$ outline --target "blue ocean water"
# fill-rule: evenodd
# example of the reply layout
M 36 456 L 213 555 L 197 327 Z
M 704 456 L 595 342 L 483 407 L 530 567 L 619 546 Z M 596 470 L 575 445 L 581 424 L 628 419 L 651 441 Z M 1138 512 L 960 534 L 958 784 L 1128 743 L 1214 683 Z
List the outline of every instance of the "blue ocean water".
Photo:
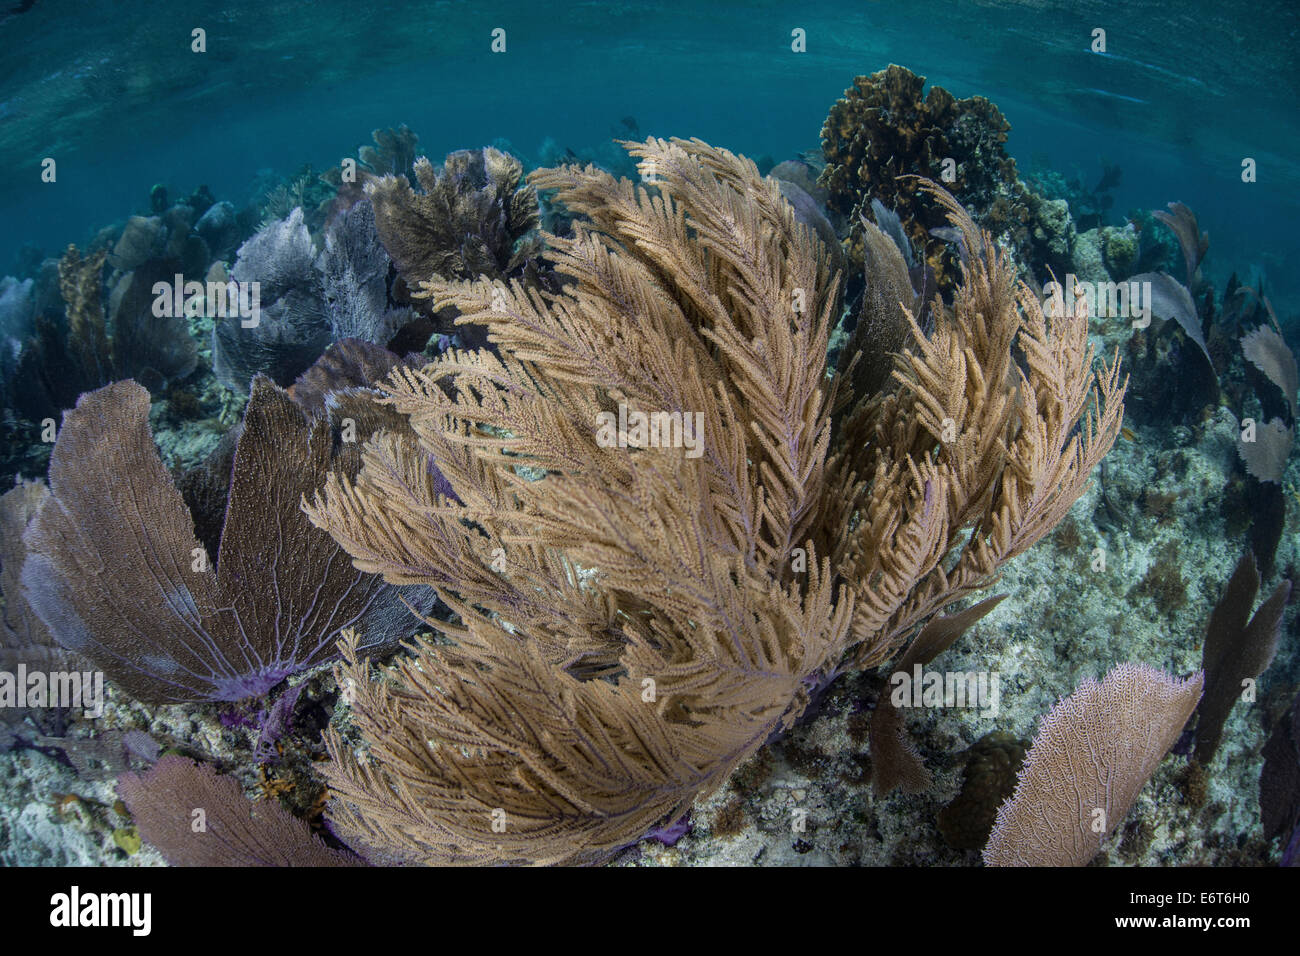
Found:
M 625 133 L 622 118 L 633 117 L 641 134 L 695 136 L 751 156 L 782 160 L 817 146 L 821 122 L 853 77 L 897 62 L 960 96 L 985 95 L 997 104 L 1013 126 L 1008 147 L 1023 169 L 1040 164 L 1095 181 L 1105 161 L 1123 168 L 1113 210 L 1161 208 L 1174 199 L 1191 204 L 1212 240 L 1211 275 L 1258 265 L 1268 277 L 1277 304 L 1295 303 L 1300 281 L 1288 266 L 1300 206 L 1300 135 L 1296 122 L 1300 13 L 1290 0 L 1110 3 L 1099 0 L 910 0 L 906 2 L 529 3 L 434 0 L 356 4 L 321 0 L 187 0 L 136 7 L 106 0 L 39 0 L 10 6 L 0 22 L 0 203 L 0 273 L 26 241 L 52 254 L 134 211 L 146 211 L 148 190 L 157 181 L 184 192 L 203 182 L 220 198 L 239 199 L 261 169 L 288 175 L 307 162 L 319 170 L 352 154 L 374 128 L 407 123 L 431 157 L 504 139 L 525 159 L 537 156 L 545 139 L 581 153 Z M 41 183 L 40 161 L 57 159 L 58 183 Z M 192 29 L 207 30 L 207 53 L 190 52 Z M 1257 160 L 1257 182 L 1240 181 L 1245 156 Z M 492 30 L 506 29 L 506 53 L 491 52 Z M 1106 53 L 1092 53 L 1093 30 L 1106 30 Z M 791 52 L 795 28 L 806 30 L 806 53 Z

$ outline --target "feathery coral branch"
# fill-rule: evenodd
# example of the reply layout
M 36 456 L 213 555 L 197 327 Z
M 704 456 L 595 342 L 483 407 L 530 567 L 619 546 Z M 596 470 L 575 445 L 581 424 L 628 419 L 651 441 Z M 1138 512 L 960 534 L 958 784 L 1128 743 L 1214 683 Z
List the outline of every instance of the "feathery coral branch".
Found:
M 334 825 L 377 857 L 425 862 L 583 862 L 598 860 L 678 816 L 764 741 L 802 714 L 812 689 L 845 667 L 882 663 L 934 612 L 990 583 L 1000 565 L 1031 545 L 1063 517 L 1118 431 L 1123 389 L 1113 365 L 1095 379 L 1082 311 L 1050 320 L 1014 276 L 1013 266 L 948 195 L 934 187 L 973 252 L 952 308 L 935 301 L 936 332 L 928 338 L 909 314 L 912 340 L 880 395 L 852 395 L 852 382 L 827 380 L 826 343 L 841 306 L 830 254 L 752 163 L 699 140 L 628 143 L 646 182 L 619 181 L 594 167 L 541 170 L 529 178 L 577 215 L 570 238 L 547 236 L 549 261 L 566 283 L 560 292 L 490 281 L 424 281 L 421 292 L 435 309 L 455 307 L 462 322 L 483 324 L 499 353 L 453 351 L 422 370 L 395 370 L 381 401 L 410 420 L 410 433 L 381 433 L 368 443 L 358 477 L 334 476 L 303 507 L 362 567 L 396 583 L 428 583 L 459 616 L 455 624 L 429 621 L 453 643 L 423 642 L 376 679 L 348 648 L 339 679 L 356 688 L 352 713 L 363 747 L 330 737 Z

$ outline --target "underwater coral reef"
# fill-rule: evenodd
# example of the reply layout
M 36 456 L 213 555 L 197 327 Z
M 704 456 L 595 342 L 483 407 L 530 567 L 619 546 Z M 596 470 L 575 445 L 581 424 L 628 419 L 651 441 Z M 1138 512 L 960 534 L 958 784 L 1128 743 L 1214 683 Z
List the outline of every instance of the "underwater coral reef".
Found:
M 1009 119 L 985 96 L 957 97 L 901 65 L 858 76 L 823 122 L 820 150 L 758 162 L 717 143 L 643 135 L 629 116 L 616 143 L 582 156 L 548 142 L 537 165 L 500 143 L 428 157 L 410 127 L 384 128 L 334 168 L 263 177 L 247 203 L 155 185 L 135 214 L 0 281 L 5 490 L 0 502 L 0 862 L 186 866 L 323 866 L 490 864 L 1290 865 L 1300 861 L 1300 665 L 1291 603 L 1297 564 L 1294 442 L 1300 396 L 1294 317 L 1280 318 L 1258 273 L 1217 288 L 1207 268 L 1211 240 L 1188 202 L 1116 215 L 1117 165 L 1092 186 L 1040 169 L 1022 178 L 1008 150 Z

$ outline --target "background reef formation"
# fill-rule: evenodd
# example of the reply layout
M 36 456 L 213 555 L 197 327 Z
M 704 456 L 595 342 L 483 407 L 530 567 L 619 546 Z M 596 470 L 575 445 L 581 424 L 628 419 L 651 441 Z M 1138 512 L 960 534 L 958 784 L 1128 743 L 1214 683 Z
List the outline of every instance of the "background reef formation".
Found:
M 494 148 L 452 152 L 438 168 L 417 153 L 418 136 L 405 127 L 376 131 L 347 176 L 337 167 L 321 178 L 306 170 L 287 180 L 266 182 L 246 205 L 214 200 L 204 186 L 172 202 L 161 183 L 150 192 L 147 212 L 101 230 L 80 250 L 72 246 L 59 258 L 42 258 L 36 249 L 21 263 L 20 276 L 0 278 L 0 385 L 4 398 L 0 476 L 40 474 L 47 464 L 53 427 L 81 394 L 128 377 L 151 390 L 152 420 L 168 465 L 195 465 L 237 420 L 254 375 L 264 374 L 283 387 L 290 386 L 332 342 L 357 338 L 407 354 L 452 340 L 454 315 L 435 315 L 410 297 L 407 282 L 389 251 L 427 277 L 429 263 L 448 278 L 483 274 L 541 279 L 536 273 L 538 205 L 536 194 L 521 183 L 522 167 L 516 158 Z M 155 285 L 180 275 L 185 282 L 259 284 L 261 312 L 255 326 L 203 295 L 187 299 L 184 315 L 154 315 Z M 472 337 L 465 329 L 455 341 Z
M 943 206 L 914 179 L 900 181 L 900 177 L 918 176 L 942 183 L 995 238 L 1006 241 L 1020 264 L 1051 267 L 1060 276 L 1068 271 L 1074 230 L 1065 201 L 1044 200 L 1019 179 L 1015 161 L 1004 150 L 1010 125 L 995 105 L 981 95 L 958 100 L 942 87 L 933 86 L 923 95 L 926 79 L 901 66 L 891 64 L 887 69 L 859 77 L 831 109 L 821 132 L 825 165 L 817 184 L 826 190 L 828 207 L 846 219 L 850 229 L 847 247 L 853 260 L 862 262 L 860 221 L 870 216 L 873 199 L 900 217 L 909 239 L 935 271 L 941 288 L 950 289 L 957 274 L 958 257 L 946 235 L 948 224 Z

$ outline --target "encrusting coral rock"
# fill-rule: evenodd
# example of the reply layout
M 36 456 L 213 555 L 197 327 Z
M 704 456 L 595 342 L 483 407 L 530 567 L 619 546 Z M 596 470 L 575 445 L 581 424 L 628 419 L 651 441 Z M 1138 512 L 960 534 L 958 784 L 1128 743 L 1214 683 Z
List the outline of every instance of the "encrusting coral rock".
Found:
M 1048 533 L 1076 499 L 1119 430 L 1123 389 L 1114 365 L 1095 374 L 1083 309 L 1048 322 L 1036 297 L 1015 282 L 1012 263 L 947 195 L 935 190 L 971 253 L 951 309 L 936 300 L 934 333 L 919 330 L 884 393 L 858 396 L 842 375 L 832 388 L 825 374 L 829 330 L 840 309 L 837 280 L 824 247 L 752 162 L 699 141 L 651 139 L 628 147 L 657 176 L 653 189 L 576 165 L 532 173 L 531 185 L 555 194 L 575 216 L 572 238 L 548 237 L 548 259 L 572 284 L 557 294 L 502 281 L 425 282 L 430 301 L 486 326 L 497 351 L 452 351 L 420 371 L 395 371 L 383 400 L 410 419 L 412 435 L 381 433 L 367 444 L 358 476 L 334 475 L 306 505 L 307 515 L 353 555 L 357 566 L 396 583 L 428 583 L 458 616 L 456 624 L 431 621 L 452 643 L 421 640 L 376 679 L 347 644 L 339 681 L 353 690 L 351 715 L 360 743 L 329 736 L 332 825 L 370 858 L 434 863 L 595 861 L 673 821 L 807 706 L 811 691 L 844 670 L 888 661 L 932 614 L 988 585 L 999 567 Z M 600 423 L 659 414 L 659 439 Z

